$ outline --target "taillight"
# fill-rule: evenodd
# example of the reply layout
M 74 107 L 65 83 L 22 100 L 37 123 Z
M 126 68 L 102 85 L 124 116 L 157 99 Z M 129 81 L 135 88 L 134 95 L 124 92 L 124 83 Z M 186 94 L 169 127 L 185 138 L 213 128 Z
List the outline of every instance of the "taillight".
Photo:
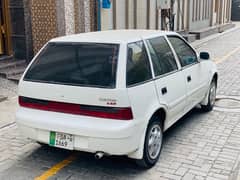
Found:
M 19 105 L 23 107 L 42 110 L 49 111 L 66 113 L 73 114 L 89 116 L 111 119 L 122 120 L 132 120 L 133 116 L 132 111 L 130 107 L 107 107 L 97 106 L 83 105 L 68 103 L 59 102 L 43 100 L 36 99 L 19 96 Z

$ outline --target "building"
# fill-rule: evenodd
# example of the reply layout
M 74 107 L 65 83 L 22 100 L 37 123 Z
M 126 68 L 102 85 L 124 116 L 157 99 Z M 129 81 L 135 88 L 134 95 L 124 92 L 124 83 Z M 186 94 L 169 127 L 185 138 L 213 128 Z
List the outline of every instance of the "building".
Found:
M 32 58 L 47 41 L 55 37 L 60 36 L 83 32 L 112 29 L 157 29 L 172 30 L 187 34 L 192 33 L 196 38 L 200 38 L 212 32 L 218 32 L 225 29 L 229 25 L 231 16 L 231 0 L 0 0 L 0 67 L 0 74 L 11 78 L 25 69 L 20 60 L 26 60 L 28 63 Z M 12 59 L 10 65 L 16 68 L 20 64 L 21 68 L 11 73 L 4 63 L 6 59 Z
M 201 33 L 205 33 L 205 36 L 211 32 L 217 32 L 225 29 L 232 26 L 228 24 L 231 22 L 231 0 L 150 0 L 122 0 L 120 1 L 116 0 L 112 0 L 112 5 L 110 8 L 106 9 L 101 8 L 101 30 L 112 29 L 125 29 L 132 28 L 151 29 L 155 29 L 172 30 L 180 32 L 185 32 L 193 34 L 197 34 L 198 39 L 202 36 Z
M 189 1 L 185 0 L 176 0 L 175 3 L 175 13 L 176 15 L 175 30 L 179 31 L 180 30 L 194 31 L 214 26 L 223 25 L 231 22 L 231 0 L 193 0 Z
M 95 26 L 94 17 L 96 13 L 95 10 L 95 0 L 0 0 L 0 21 L 1 25 L 0 38 L 0 55 L 13 55 L 17 59 L 23 59 L 30 60 L 35 53 L 50 39 L 59 36 L 96 30 Z
M 32 16 L 31 14 L 32 22 L 32 31 L 34 54 L 50 39 L 54 37 L 72 34 L 83 32 L 94 31 L 96 30 L 96 25 L 95 18 L 96 14 L 95 10 L 96 8 L 96 4 L 95 0 L 32 0 L 31 8 Z
M 18 80 L 25 69 L 27 63 L 31 61 L 32 58 L 47 41 L 55 37 L 77 33 L 97 30 L 96 27 L 96 0 L 0 0 L 0 72 L 0 76 L 3 76 L 13 80 Z
M 1 26 L 0 35 L 0 55 L 4 56 L 5 55 L 12 55 L 19 59 L 27 59 L 32 56 L 32 49 L 31 34 L 30 15 L 29 6 L 29 2 L 21 0 L 0 0 L 0 10 L 1 8 L 0 14 L 1 18 L 0 19 Z

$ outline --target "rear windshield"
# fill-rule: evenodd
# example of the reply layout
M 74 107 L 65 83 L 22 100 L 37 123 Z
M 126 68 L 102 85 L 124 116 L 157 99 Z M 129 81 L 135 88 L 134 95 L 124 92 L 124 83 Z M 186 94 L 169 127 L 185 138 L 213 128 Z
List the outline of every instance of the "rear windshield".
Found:
M 80 86 L 95 87 L 106 88 L 115 88 L 116 80 L 117 61 L 118 57 L 119 45 L 113 44 L 104 44 L 88 43 L 78 44 L 56 43 L 49 43 L 40 54 L 33 63 L 30 67 L 25 76 L 23 80 L 30 81 L 69 85 Z

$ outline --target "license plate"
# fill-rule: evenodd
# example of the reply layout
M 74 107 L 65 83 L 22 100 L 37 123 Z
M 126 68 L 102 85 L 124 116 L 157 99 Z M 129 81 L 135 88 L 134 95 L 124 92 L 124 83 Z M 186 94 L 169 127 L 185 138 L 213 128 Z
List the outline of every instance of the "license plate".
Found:
M 50 136 L 49 143 L 50 146 L 58 147 L 71 150 L 73 149 L 73 135 L 64 133 L 56 132 L 50 132 Z

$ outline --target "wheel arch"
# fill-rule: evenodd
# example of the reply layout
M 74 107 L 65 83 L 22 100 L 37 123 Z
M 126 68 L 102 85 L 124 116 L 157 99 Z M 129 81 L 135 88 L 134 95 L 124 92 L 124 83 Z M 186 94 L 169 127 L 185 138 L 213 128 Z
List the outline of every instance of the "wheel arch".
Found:
M 162 107 L 160 107 L 156 110 L 155 111 L 152 115 L 148 123 L 149 125 L 150 120 L 154 118 L 155 117 L 159 117 L 159 121 L 161 121 L 161 124 L 164 131 L 165 120 L 166 122 L 167 113 L 166 109 Z
M 216 71 L 213 76 L 212 81 L 216 81 L 215 82 L 217 86 L 218 78 L 218 73 Z
M 157 116 L 155 117 L 160 117 L 159 120 L 160 122 L 161 120 L 163 130 L 164 130 L 164 126 L 166 121 L 167 115 L 167 109 L 162 105 L 163 106 L 158 106 L 153 112 L 149 114 L 148 118 L 148 122 L 146 122 L 145 129 L 144 128 L 144 133 L 142 135 L 141 140 L 139 146 L 139 148 L 135 152 L 128 154 L 129 159 L 130 158 L 137 159 L 141 159 L 143 156 L 144 140 L 145 142 L 146 131 L 149 124 L 153 118 L 153 117 Z
M 214 73 L 213 74 L 211 80 L 210 78 L 209 87 L 213 81 L 216 83 L 216 87 L 218 84 L 218 73 L 216 72 Z M 208 90 L 203 100 L 201 100 L 203 101 L 199 103 L 202 105 L 207 105 L 208 101 Z

